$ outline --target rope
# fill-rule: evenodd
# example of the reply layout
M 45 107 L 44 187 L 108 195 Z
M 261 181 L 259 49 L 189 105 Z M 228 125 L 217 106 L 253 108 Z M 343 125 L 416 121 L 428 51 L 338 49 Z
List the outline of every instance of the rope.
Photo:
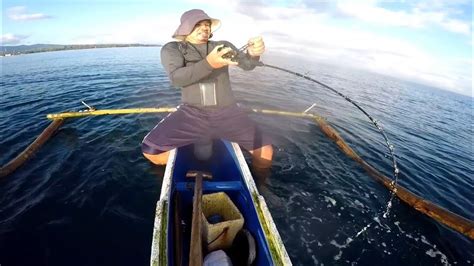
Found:
M 229 228 L 227 227 L 225 227 L 219 235 L 218 235 L 211 241 L 207 243 L 207 247 L 211 246 L 213 242 L 214 243 L 217 240 L 228 231 Z

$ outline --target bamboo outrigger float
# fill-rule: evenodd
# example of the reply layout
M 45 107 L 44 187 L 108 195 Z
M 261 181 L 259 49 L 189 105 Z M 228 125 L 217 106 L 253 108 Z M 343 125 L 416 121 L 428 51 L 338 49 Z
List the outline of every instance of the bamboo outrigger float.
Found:
M 394 186 L 392 180 L 379 172 L 371 166 L 352 150 L 332 127 L 321 117 L 314 114 L 303 112 L 291 112 L 275 110 L 269 110 L 251 109 L 252 112 L 271 115 L 295 117 L 310 119 L 316 122 L 326 136 L 333 140 L 344 153 L 357 162 L 367 171 L 369 175 L 386 186 L 389 190 L 393 192 L 404 202 L 413 207 L 420 212 L 428 216 L 450 228 L 459 232 L 474 240 L 474 221 L 468 219 L 456 214 L 418 196 L 397 184 Z M 175 111 L 177 109 L 165 107 L 166 108 L 146 108 L 124 109 L 98 110 L 91 110 L 80 112 L 68 112 L 57 114 L 50 114 L 46 117 L 53 120 L 52 125 L 41 134 L 35 142 L 26 149 L 22 154 L 29 155 L 25 157 L 19 155 L 0 169 L 0 177 L 5 177 L 17 168 L 29 158 L 34 151 L 50 137 L 62 122 L 56 122 L 68 118 L 76 118 L 90 116 L 96 116 L 112 114 L 153 113 L 166 113 Z
M 19 167 L 25 163 L 46 141 L 50 139 L 63 123 L 65 121 L 62 119 L 55 119 L 26 149 L 13 159 L 6 164 L 0 168 L 0 178 L 5 177 L 15 171 Z

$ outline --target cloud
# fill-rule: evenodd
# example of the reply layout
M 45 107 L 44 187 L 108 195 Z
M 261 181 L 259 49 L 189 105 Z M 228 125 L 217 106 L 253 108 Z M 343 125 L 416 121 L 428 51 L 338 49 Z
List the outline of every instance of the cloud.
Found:
M 467 35 L 473 34 L 472 33 L 469 24 L 463 22 L 458 20 L 446 20 L 439 23 L 444 28 L 452 32 L 461 33 Z
M 24 6 L 14 6 L 16 7 L 12 7 L 7 10 L 7 15 L 11 20 L 20 21 L 25 21 L 38 20 L 47 19 L 51 18 L 51 16 L 40 13 L 27 13 L 27 8 Z
M 444 10 L 440 8 L 435 9 L 433 8 L 427 9 L 428 7 L 424 5 L 419 5 L 410 9 L 407 5 L 407 9 L 394 11 L 378 6 L 376 2 L 372 1 L 355 2 L 341 1 L 337 4 L 338 11 L 345 15 L 352 17 L 358 20 L 378 25 L 395 26 L 417 28 L 423 28 L 435 25 L 452 32 L 467 35 L 471 35 L 471 21 L 457 19 L 450 17 L 460 12 L 452 9 Z
M 16 35 L 9 33 L 8 33 L 1 36 L 1 45 L 14 45 L 18 44 L 23 40 L 29 37 L 30 36 L 24 35 Z
M 162 15 L 158 17 L 142 17 L 132 20 L 123 21 L 119 23 L 115 23 L 110 25 L 103 24 L 99 27 L 90 30 L 89 34 L 79 36 L 73 39 L 71 43 L 82 44 L 127 43 L 159 44 L 163 44 L 171 40 L 171 36 L 178 25 L 180 18 L 172 15 Z

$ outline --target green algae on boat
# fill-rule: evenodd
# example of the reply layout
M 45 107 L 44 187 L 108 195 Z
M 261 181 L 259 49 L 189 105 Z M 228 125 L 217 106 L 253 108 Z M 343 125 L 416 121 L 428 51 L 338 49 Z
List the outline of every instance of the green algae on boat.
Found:
M 152 246 L 152 266 L 166 266 L 168 262 L 167 261 L 167 245 L 166 241 L 167 235 L 168 221 L 167 212 L 168 214 L 167 204 L 167 200 L 163 200 L 158 203 L 157 210 L 155 218 L 155 229 L 153 239 L 153 243 L 157 243 L 157 247 Z
M 269 246 L 273 261 L 274 261 L 275 265 L 285 265 L 282 260 L 281 247 L 281 243 L 275 239 L 271 232 L 270 228 L 268 227 L 267 220 L 264 213 L 265 213 L 260 203 L 260 197 L 262 197 L 255 192 L 252 194 L 255 204 L 256 204 L 256 208 L 257 214 L 261 222 L 262 228 L 264 230 L 265 236 Z

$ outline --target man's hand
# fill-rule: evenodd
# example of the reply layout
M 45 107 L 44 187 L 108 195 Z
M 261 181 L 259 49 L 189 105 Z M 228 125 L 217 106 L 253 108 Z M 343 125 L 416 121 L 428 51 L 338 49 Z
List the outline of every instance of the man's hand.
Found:
M 259 56 L 263 54 L 265 50 L 265 45 L 261 36 L 257 36 L 259 37 L 250 38 L 248 42 L 249 47 L 248 45 L 247 51 L 250 56 L 255 57 Z
M 230 57 L 226 59 L 221 57 L 229 51 L 233 50 L 229 47 L 221 48 L 225 45 L 222 44 L 217 46 L 207 55 L 206 59 L 213 69 L 221 68 L 228 65 L 238 65 L 238 62 L 231 61 Z

